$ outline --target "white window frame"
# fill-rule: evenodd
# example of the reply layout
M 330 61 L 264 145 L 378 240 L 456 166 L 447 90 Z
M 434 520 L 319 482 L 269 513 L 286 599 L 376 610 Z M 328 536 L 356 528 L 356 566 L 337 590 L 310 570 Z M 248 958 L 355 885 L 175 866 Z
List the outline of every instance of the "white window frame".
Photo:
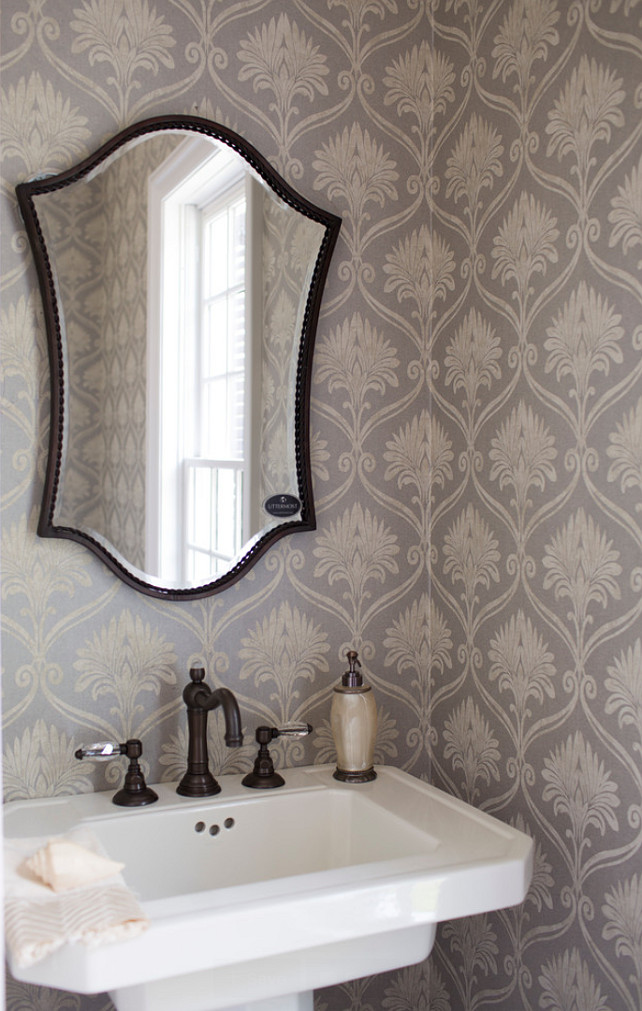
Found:
M 218 194 L 234 185 L 243 176 L 246 194 L 247 238 L 246 265 L 245 443 L 244 508 L 241 543 L 248 541 L 259 508 L 254 501 L 258 487 L 260 406 L 255 387 L 260 384 L 261 254 L 262 188 L 232 150 L 200 137 L 188 137 L 149 179 L 148 249 L 147 464 L 146 489 L 147 506 L 146 565 L 164 587 L 193 585 L 187 574 L 187 516 L 185 460 L 194 458 L 194 420 L 181 405 L 188 375 L 195 375 L 195 362 L 188 357 L 195 344 L 188 331 L 200 325 L 196 317 L 200 311 L 198 296 L 200 266 L 192 270 L 182 258 L 181 249 L 199 246 L 199 210 Z M 208 582 L 220 575 L 220 571 L 211 571 Z

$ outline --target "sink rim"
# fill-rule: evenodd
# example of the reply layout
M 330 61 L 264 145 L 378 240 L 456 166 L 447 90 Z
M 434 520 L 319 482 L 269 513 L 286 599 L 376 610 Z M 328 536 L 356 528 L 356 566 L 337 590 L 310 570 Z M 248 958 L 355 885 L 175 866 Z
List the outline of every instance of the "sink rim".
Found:
M 453 826 L 453 845 L 442 839 L 427 855 L 361 864 L 139 902 L 152 921 L 149 930 L 137 938 L 91 950 L 82 945 L 66 946 L 28 970 L 12 970 L 17 978 L 43 985 L 52 985 L 89 993 L 135 985 L 180 974 L 243 963 L 248 952 L 263 957 L 308 949 L 342 941 L 346 943 L 412 927 L 432 938 L 436 921 L 517 904 L 525 897 L 531 876 L 534 844 L 532 838 L 401 770 L 387 766 L 377 768 L 378 780 L 357 786 L 332 779 L 333 766 L 309 766 L 285 770 L 286 786 L 279 789 L 281 797 L 323 790 L 356 793 L 386 807 L 427 819 L 428 812 L 445 826 Z M 135 813 L 111 805 L 112 791 L 7 803 L 4 808 L 7 837 L 27 834 L 14 828 L 34 813 L 58 815 L 60 825 L 66 818 L 70 828 L 82 821 L 89 829 L 96 820 L 154 816 L 176 810 L 194 812 L 270 802 L 271 797 L 253 794 L 241 785 L 242 775 L 219 776 L 223 791 L 214 798 L 193 800 L 177 796 L 173 784 L 154 785 L 160 801 Z M 495 856 L 466 855 L 461 820 L 468 829 L 475 824 L 477 841 L 486 834 L 498 844 Z M 59 834 L 67 829 L 58 827 L 38 834 Z M 424 797 L 425 810 L 420 813 L 417 799 Z M 502 900 L 496 902 L 497 888 L 502 889 Z M 278 936 L 278 923 L 287 946 Z M 67 983 L 53 982 L 63 976 Z

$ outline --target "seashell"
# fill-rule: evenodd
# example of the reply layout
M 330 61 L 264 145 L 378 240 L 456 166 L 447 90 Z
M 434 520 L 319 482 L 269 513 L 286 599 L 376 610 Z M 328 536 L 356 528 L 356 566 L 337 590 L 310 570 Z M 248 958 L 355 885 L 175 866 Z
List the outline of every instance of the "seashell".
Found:
M 68 840 L 59 839 L 50 841 L 24 862 L 23 866 L 57 893 L 90 884 L 118 873 L 124 866 Z

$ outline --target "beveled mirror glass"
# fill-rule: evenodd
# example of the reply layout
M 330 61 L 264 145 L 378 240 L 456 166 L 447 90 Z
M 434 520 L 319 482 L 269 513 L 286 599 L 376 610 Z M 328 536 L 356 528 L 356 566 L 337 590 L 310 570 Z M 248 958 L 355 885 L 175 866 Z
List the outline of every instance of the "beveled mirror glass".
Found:
M 51 365 L 51 427 L 48 465 L 38 533 L 46 537 L 65 537 L 85 544 L 127 583 L 148 594 L 169 599 L 192 599 L 220 591 L 240 576 L 277 539 L 290 531 L 314 529 L 308 421 L 312 352 L 323 288 L 341 220 L 298 195 L 251 145 L 229 129 L 197 116 L 150 118 L 123 131 L 72 170 L 18 185 L 17 194 L 36 262 L 43 299 Z

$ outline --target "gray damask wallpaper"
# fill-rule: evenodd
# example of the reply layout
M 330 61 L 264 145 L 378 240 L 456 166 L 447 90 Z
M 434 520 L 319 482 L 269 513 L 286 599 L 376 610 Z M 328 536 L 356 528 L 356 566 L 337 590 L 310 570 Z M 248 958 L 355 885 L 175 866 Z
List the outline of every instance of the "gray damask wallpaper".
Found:
M 177 145 L 173 139 L 163 135 L 131 150 L 128 158 L 114 159 L 104 173 L 57 193 L 36 198 L 35 205 L 55 270 L 60 299 L 64 307 L 65 338 L 69 353 L 67 450 L 55 519 L 56 524 L 92 530 L 107 538 L 132 564 L 145 569 L 145 525 L 141 504 L 145 495 L 146 404 L 147 237 L 147 181 L 150 170 Z
M 642 4 L 635 0 L 99 0 L 4 0 L 2 15 L 3 302 L 3 677 L 5 796 L 12 799 L 113 786 L 122 770 L 76 764 L 72 750 L 89 736 L 142 737 L 151 778 L 176 778 L 184 763 L 185 727 L 179 695 L 190 663 L 204 662 L 211 680 L 234 688 L 247 726 L 306 717 L 317 728 L 308 742 L 277 748 L 281 764 L 331 760 L 329 697 L 349 646 L 359 649 L 379 702 L 378 760 L 408 769 L 530 833 L 536 841 L 536 872 L 523 907 L 443 925 L 428 963 L 319 992 L 316 1011 L 638 1011 L 642 1003 Z M 41 308 L 12 186 L 33 173 L 66 168 L 127 123 L 170 111 L 197 111 L 239 129 L 304 195 L 343 216 L 343 227 L 326 290 L 315 357 L 312 432 L 318 530 L 281 541 L 236 587 L 208 601 L 170 605 L 137 596 L 80 547 L 35 538 L 48 428 L 48 381 Z M 108 1011 L 109 1002 L 33 990 L 8 982 L 9 1011 Z M 214 764 L 229 770 L 249 767 L 249 749 L 225 754 L 212 726 Z

